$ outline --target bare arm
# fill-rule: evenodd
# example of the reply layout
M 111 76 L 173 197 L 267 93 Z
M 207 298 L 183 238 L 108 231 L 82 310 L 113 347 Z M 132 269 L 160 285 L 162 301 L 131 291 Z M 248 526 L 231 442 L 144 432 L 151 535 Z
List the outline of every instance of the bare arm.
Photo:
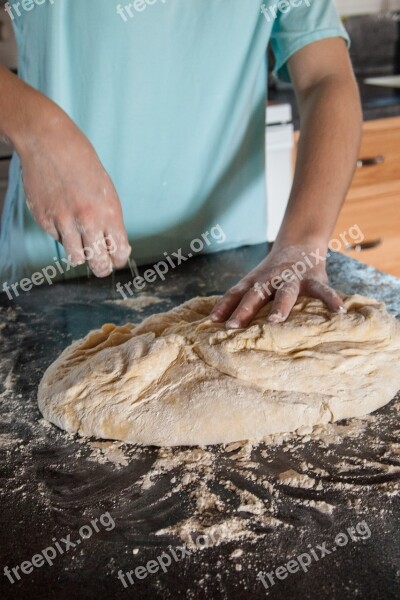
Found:
M 361 137 L 362 117 L 357 86 L 353 76 L 348 53 L 343 40 L 335 38 L 313 43 L 295 54 L 289 62 L 289 68 L 294 85 L 300 110 L 302 131 L 299 144 L 298 156 L 292 191 L 285 217 L 277 241 L 278 245 L 310 242 L 326 246 L 334 229 L 337 218 L 351 182 L 357 160 Z
M 309 270 L 302 279 L 286 281 L 281 277 L 281 286 L 269 296 L 253 288 L 257 284 L 265 289 L 274 290 L 269 284 L 306 254 L 318 251 L 324 256 L 341 207 L 346 195 L 355 168 L 361 137 L 362 116 L 358 92 L 347 50 L 342 39 L 333 38 L 312 43 L 299 51 L 289 60 L 289 68 L 296 92 L 300 110 L 302 131 L 293 186 L 285 217 L 276 241 L 271 252 L 261 263 L 225 294 L 215 307 L 211 317 L 216 321 L 227 321 L 227 327 L 245 327 L 265 303 L 274 298 L 273 308 L 269 317 L 270 321 L 279 322 L 286 320 L 299 295 L 303 294 L 322 299 L 332 311 L 342 310 L 343 305 L 341 298 L 329 287 L 324 260 Z
M 125 230 L 120 203 L 113 184 L 88 140 L 63 110 L 48 98 L 25 83 L 6 69 L 0 66 L 0 133 L 10 141 L 21 159 L 22 175 L 29 207 L 37 223 L 55 239 L 63 243 L 67 253 L 76 265 L 85 262 L 83 248 L 96 246 L 99 250 L 88 264 L 97 276 L 107 276 L 114 266 L 121 267 L 126 263 L 130 250 Z M 110 255 L 104 240 L 111 235 L 117 250 Z

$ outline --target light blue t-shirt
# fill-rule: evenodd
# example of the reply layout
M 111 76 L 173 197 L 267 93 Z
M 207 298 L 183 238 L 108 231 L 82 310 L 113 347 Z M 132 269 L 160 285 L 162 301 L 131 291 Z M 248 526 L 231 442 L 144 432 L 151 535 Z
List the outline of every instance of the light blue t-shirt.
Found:
M 29 10 L 19 8 L 19 15 L 13 10 L 13 20 L 19 48 L 19 76 L 60 105 L 88 137 L 113 181 L 122 204 L 125 223 L 136 261 L 141 264 L 153 261 L 168 252 L 187 247 L 190 241 L 218 224 L 225 234 L 224 242 L 205 247 L 205 252 L 264 242 L 266 237 L 265 162 L 265 114 L 267 83 L 266 47 L 271 40 L 280 76 L 287 77 L 286 63 L 290 56 L 304 46 L 319 39 L 346 35 L 330 0 L 290 0 L 283 2 L 252 0 L 136 0 L 119 4 L 112 0 L 40 0 L 32 0 Z M 18 158 L 14 156 L 2 224 L 0 243 L 0 274 L 11 279 L 53 262 L 55 242 L 37 226 L 26 207 Z

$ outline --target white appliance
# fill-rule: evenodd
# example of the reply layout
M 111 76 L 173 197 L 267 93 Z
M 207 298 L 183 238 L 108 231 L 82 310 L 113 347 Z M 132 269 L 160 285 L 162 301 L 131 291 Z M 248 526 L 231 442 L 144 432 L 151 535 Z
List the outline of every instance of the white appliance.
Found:
M 268 105 L 266 112 L 266 168 L 267 202 L 267 239 L 270 243 L 275 240 L 284 216 L 292 185 L 293 177 L 292 159 L 294 144 L 294 129 L 292 121 L 292 109 L 290 104 L 278 104 L 276 105 Z
M 400 89 L 400 75 L 390 75 L 392 76 L 373 77 L 364 79 L 364 83 L 369 85 L 381 87 L 386 87 Z

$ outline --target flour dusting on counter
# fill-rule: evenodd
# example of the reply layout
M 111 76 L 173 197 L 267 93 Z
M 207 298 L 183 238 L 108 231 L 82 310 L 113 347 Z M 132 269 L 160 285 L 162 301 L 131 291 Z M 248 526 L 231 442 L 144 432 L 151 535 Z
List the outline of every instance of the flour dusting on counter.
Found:
M 386 443 L 379 435 L 381 416 L 379 412 L 360 420 L 354 419 L 344 422 L 319 426 L 303 434 L 269 436 L 262 443 L 237 442 L 218 447 L 162 448 L 151 450 L 154 459 L 150 467 L 137 481 L 139 493 L 154 512 L 173 499 L 184 506 L 186 516 L 167 526 L 153 531 L 154 536 L 177 539 L 194 549 L 194 536 L 205 535 L 217 545 L 243 540 L 255 542 L 295 525 L 281 507 L 289 502 L 293 510 L 310 511 L 329 519 L 334 514 L 339 497 L 363 514 L 362 503 L 357 499 L 362 490 L 379 486 L 380 493 L 389 497 L 400 494 L 400 476 L 399 443 Z M 150 449 L 131 446 L 117 442 L 95 442 L 80 440 L 80 444 L 89 445 L 92 450 L 90 458 L 104 464 L 108 460 L 119 469 L 148 454 Z M 368 433 L 369 457 L 357 457 L 350 448 L 362 447 L 364 436 Z M 313 463 L 315 448 L 323 448 L 326 459 L 323 465 Z M 399 410 L 400 402 L 399 398 L 390 404 L 392 417 Z M 348 455 L 343 454 L 345 446 L 349 447 Z
M 142 295 L 130 298 L 114 300 L 109 300 L 108 303 L 132 309 L 136 311 L 141 312 L 150 306 L 158 304 L 164 303 L 166 300 L 157 296 L 147 295 Z

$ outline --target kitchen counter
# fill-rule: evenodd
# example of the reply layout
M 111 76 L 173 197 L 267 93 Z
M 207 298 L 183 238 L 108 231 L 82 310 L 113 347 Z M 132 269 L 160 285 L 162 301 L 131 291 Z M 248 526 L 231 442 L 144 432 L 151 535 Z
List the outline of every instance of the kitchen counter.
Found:
M 295 436 L 274 445 L 254 446 L 248 466 L 235 458 L 231 449 L 218 447 L 200 450 L 209 457 L 213 476 L 208 484 L 230 510 L 212 516 L 223 521 L 229 516 L 245 521 L 253 536 L 199 551 L 171 565 L 165 573 L 149 574 L 125 590 L 116 575 L 120 569 L 125 572 L 156 558 L 171 545 L 183 545 L 180 537 L 154 534 L 162 528 L 171 527 L 192 514 L 194 499 L 183 483 L 185 468 L 179 465 L 164 474 L 161 469 L 153 486 L 140 485 L 160 454 L 156 448 L 139 449 L 123 444 L 117 450 L 124 455 L 122 461 L 108 460 L 100 445 L 63 432 L 43 421 L 36 405 L 37 387 L 45 369 L 67 345 L 105 322 L 138 322 L 151 313 L 167 310 L 196 295 L 222 293 L 262 259 L 268 249 L 261 245 L 191 259 L 169 274 L 166 281 L 147 286 L 146 293 L 159 298 L 159 302 L 138 311 L 123 304 L 110 280 L 78 280 L 38 288 L 11 303 L 3 293 L 0 299 L 0 386 L 1 568 L 16 566 L 68 534 L 76 541 L 79 528 L 109 510 L 116 527 L 83 540 L 81 546 L 56 557 L 52 566 L 46 564 L 12 584 L 1 572 L 0 583 L 2 599 L 62 599 L 109 600 L 133 597 L 139 599 L 265 599 L 266 591 L 256 576 L 259 571 L 270 571 L 312 547 L 329 542 L 339 533 L 365 520 L 371 532 L 369 539 L 354 541 L 312 564 L 307 573 L 295 573 L 273 585 L 267 596 L 273 599 L 318 600 L 388 600 L 400 597 L 400 521 L 399 397 L 367 419 L 347 421 L 331 427 L 331 437 L 324 440 Z M 328 267 L 333 285 L 347 294 L 359 292 L 385 301 L 390 311 L 400 318 L 400 280 L 339 255 L 331 256 Z M 272 512 L 275 518 L 263 521 L 251 506 L 243 507 L 243 499 L 231 490 L 239 490 Z M 282 483 L 276 474 L 293 469 L 316 483 L 305 486 Z M 129 280 L 129 273 L 117 274 L 121 283 Z M 173 456 L 184 455 L 183 449 L 174 449 Z
M 400 89 L 374 86 L 365 84 L 362 79 L 358 79 L 358 84 L 361 98 L 363 113 L 363 117 L 365 121 L 400 116 Z M 278 88 L 273 88 L 268 91 L 268 98 L 269 102 L 278 103 L 288 103 L 292 105 L 294 126 L 297 131 L 300 127 L 300 118 L 294 92 L 292 88 L 286 84 L 278 83 Z

